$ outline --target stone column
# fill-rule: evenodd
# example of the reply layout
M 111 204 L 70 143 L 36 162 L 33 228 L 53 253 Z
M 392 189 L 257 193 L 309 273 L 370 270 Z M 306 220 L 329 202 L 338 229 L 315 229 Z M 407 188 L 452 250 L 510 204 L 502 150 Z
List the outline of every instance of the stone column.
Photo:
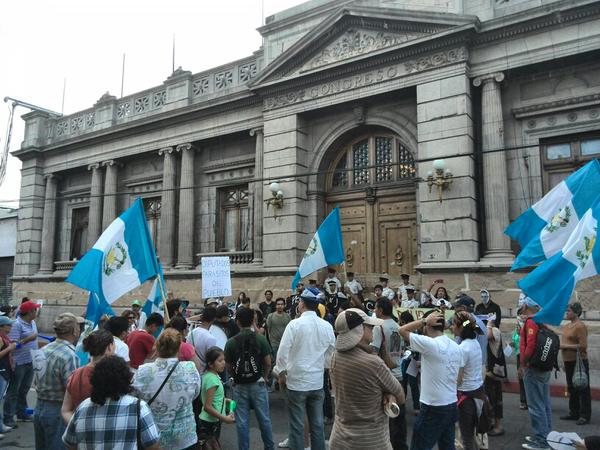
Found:
M 257 128 L 250 131 L 250 136 L 256 136 L 255 157 L 255 180 L 253 190 L 254 199 L 253 216 L 253 263 L 259 265 L 263 264 L 262 252 L 263 248 L 263 188 L 263 148 L 264 144 L 263 139 L 263 128 Z
M 179 196 L 179 212 L 178 235 L 178 253 L 176 269 L 187 270 L 192 269 L 194 265 L 194 188 L 194 155 L 195 149 L 190 143 L 177 145 L 177 151 L 181 151 L 182 155 L 181 162 L 181 174 Z
M 173 147 L 167 147 L 159 150 L 159 155 L 164 155 L 163 176 L 161 200 L 161 223 L 159 253 L 161 263 L 165 271 L 171 269 L 175 261 L 174 244 L 176 216 L 176 157 Z
M 92 170 L 92 175 L 90 196 L 89 211 L 88 238 L 87 245 L 88 249 L 92 247 L 98 239 L 102 230 L 102 207 L 103 203 L 102 192 L 102 171 L 100 163 L 88 165 L 88 170 Z
M 492 258 L 513 259 L 509 237 L 502 233 L 509 223 L 508 180 L 507 176 L 506 157 L 504 151 L 492 151 L 504 148 L 504 131 L 500 82 L 504 80 L 503 72 L 498 72 L 475 78 L 473 83 L 475 87 L 482 86 L 481 100 L 482 104 L 482 147 L 485 214 L 486 240 L 486 250 L 484 258 Z
M 117 162 L 113 160 L 110 160 L 103 163 L 106 168 L 104 191 L 102 224 L 102 232 L 112 223 L 116 217 L 117 209 L 117 182 L 118 166 Z
M 51 274 L 54 270 L 54 254 L 56 223 L 56 205 L 57 183 L 57 178 L 53 173 L 45 176 L 46 185 L 42 229 L 41 257 L 39 273 L 44 274 Z

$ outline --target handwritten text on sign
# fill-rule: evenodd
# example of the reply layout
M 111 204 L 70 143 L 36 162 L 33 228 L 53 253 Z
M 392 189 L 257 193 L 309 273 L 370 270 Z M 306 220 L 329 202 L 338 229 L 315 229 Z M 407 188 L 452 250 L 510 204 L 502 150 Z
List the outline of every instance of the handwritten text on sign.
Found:
M 202 277 L 202 298 L 221 297 L 231 296 L 232 294 L 230 270 L 230 258 L 226 256 L 224 257 L 201 257 Z

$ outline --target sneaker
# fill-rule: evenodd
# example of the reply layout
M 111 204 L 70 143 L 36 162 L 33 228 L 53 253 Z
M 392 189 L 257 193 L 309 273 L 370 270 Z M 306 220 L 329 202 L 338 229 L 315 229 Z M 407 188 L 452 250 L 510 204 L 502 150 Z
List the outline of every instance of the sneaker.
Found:
M 14 428 L 12 427 L 8 427 L 10 426 L 3 425 L 2 429 L 0 429 L 0 433 L 6 433 L 12 430 Z
M 576 423 L 576 425 L 585 425 L 590 423 L 590 421 L 584 418 L 579 418 Z
M 4 438 L 6 436 L 4 434 L 0 434 L 0 440 Z
M 536 443 L 538 442 L 534 437 L 530 436 L 525 436 L 525 441 L 529 443 Z
M 550 450 L 549 446 L 545 444 L 535 443 L 524 443 L 523 445 L 522 443 L 522 448 L 529 450 Z
M 570 421 L 574 421 L 578 420 L 578 417 L 573 416 L 569 414 L 569 415 L 562 416 L 561 415 L 560 420 Z
M 8 422 L 4 422 L 4 425 L 3 423 L 5 430 L 6 428 L 13 429 L 18 428 L 18 426 L 14 421 L 10 421 Z
M 33 415 L 27 415 L 25 416 L 17 417 L 17 421 L 24 422 L 32 422 L 33 420 Z
M 285 440 L 279 443 L 278 444 L 278 448 L 289 448 L 289 438 L 286 438 Z

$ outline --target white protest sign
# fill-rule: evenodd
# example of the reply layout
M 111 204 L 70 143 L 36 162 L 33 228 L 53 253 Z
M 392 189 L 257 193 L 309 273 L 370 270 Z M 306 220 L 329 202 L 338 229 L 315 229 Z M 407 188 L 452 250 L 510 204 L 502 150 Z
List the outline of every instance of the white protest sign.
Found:
M 202 298 L 225 297 L 232 295 L 230 264 L 230 260 L 228 256 L 222 257 L 201 257 L 202 279 Z

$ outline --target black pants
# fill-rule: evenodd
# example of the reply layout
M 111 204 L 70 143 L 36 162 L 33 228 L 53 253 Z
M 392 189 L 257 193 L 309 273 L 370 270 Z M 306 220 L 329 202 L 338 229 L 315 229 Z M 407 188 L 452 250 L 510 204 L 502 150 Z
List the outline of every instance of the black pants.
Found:
M 390 439 L 393 449 L 394 450 L 409 450 L 406 442 L 407 438 L 407 429 L 405 413 L 405 405 L 399 405 L 400 409 L 400 413 L 397 418 L 389 418 L 389 425 Z
M 572 381 L 576 362 L 574 361 L 564 361 L 569 397 L 569 413 L 572 417 L 581 418 L 589 421 L 591 417 L 591 395 L 589 383 L 589 363 L 587 359 L 582 359 L 586 374 L 588 375 L 588 384 L 585 389 L 577 390 L 573 387 Z
M 419 383 L 417 377 L 413 376 L 406 374 L 401 381 L 401 384 L 404 390 L 405 396 L 406 398 L 408 395 L 408 386 L 410 386 L 411 391 L 411 395 L 413 406 L 413 408 L 415 411 L 420 409 L 420 396 Z
M 524 405 L 527 405 L 526 393 L 525 390 L 523 378 L 522 376 L 518 376 L 519 386 L 520 403 Z M 519 370 L 520 366 L 520 359 L 518 355 L 517 357 L 517 371 Z
M 464 450 L 478 450 L 478 449 L 475 439 L 476 428 L 478 419 L 476 405 L 474 399 L 469 397 L 462 401 L 458 407 L 458 421 Z
M 502 382 L 491 378 L 486 376 L 484 383 L 485 392 L 491 404 L 494 416 L 494 419 L 503 419 L 503 403 L 502 386 Z

